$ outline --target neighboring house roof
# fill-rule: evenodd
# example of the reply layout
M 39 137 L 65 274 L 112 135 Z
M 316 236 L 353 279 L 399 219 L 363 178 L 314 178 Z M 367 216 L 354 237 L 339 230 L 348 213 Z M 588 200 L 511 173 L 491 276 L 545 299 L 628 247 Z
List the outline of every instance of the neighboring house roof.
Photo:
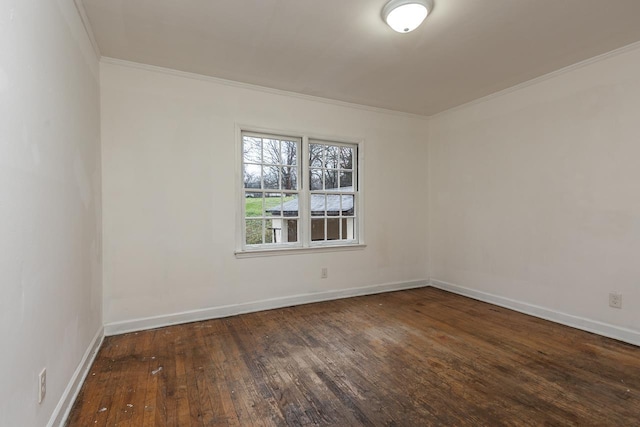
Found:
M 343 194 L 327 194 L 325 199 L 325 194 L 311 194 L 311 212 L 323 215 L 326 209 L 328 215 L 338 215 L 341 210 L 343 215 L 352 215 L 354 211 L 354 196 Z M 266 211 L 275 216 L 279 216 L 281 209 L 284 216 L 297 216 L 299 208 L 299 199 L 293 199 Z M 327 190 L 327 192 L 333 191 L 348 192 L 352 192 L 354 187 L 344 187 L 344 188 L 332 190 Z

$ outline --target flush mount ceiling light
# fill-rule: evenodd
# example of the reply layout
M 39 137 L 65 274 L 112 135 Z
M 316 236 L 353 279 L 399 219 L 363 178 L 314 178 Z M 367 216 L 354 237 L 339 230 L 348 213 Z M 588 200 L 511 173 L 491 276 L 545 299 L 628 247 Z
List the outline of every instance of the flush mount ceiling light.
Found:
M 432 11 L 434 4 L 433 0 L 390 0 L 384 7 L 382 11 L 382 19 L 394 30 L 401 33 L 407 33 L 417 28 L 424 20 L 427 16 Z

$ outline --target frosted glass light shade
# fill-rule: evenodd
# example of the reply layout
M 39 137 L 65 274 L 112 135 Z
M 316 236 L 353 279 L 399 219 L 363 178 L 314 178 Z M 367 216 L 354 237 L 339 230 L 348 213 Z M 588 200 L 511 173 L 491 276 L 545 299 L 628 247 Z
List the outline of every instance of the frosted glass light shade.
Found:
M 400 33 L 406 33 L 414 30 L 421 24 L 433 8 L 433 0 L 392 0 L 386 4 L 382 11 L 382 18 L 391 28 Z

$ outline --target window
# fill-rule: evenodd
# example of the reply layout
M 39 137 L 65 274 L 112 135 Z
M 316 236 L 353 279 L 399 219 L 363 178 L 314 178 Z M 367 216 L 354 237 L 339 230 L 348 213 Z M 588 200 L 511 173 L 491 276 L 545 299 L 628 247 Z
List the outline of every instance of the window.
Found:
M 311 228 L 311 241 L 345 240 L 353 242 L 355 235 L 355 210 L 354 163 L 356 147 L 352 145 L 334 143 L 312 140 L 309 144 L 309 173 Z
M 243 133 L 242 138 L 244 189 L 245 242 L 247 246 L 272 244 L 293 243 L 299 242 L 298 229 L 299 212 L 288 212 L 287 207 L 291 202 L 297 204 L 299 198 L 298 185 L 299 181 L 298 157 L 302 140 L 296 138 L 292 138 Z M 285 222 L 283 211 L 288 214 Z M 283 225 L 287 226 L 284 231 Z
M 290 136 L 241 131 L 242 160 L 242 250 L 247 251 L 275 249 L 290 249 L 355 245 L 359 244 L 358 205 L 358 144 L 313 139 L 303 136 Z

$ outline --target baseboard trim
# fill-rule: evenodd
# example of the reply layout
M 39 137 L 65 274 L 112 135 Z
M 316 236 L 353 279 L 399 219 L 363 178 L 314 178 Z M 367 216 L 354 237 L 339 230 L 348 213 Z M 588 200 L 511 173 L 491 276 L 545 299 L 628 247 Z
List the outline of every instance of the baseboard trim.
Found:
M 495 305 L 571 327 L 604 336 L 638 346 L 640 346 L 640 332 L 593 320 L 556 311 L 543 307 L 507 298 L 457 285 L 439 280 L 431 279 L 429 284 L 433 287 Z
M 67 419 L 74 403 L 87 376 L 104 338 L 104 328 L 101 326 L 92 340 L 70 380 L 59 401 L 46 427 L 63 426 Z
M 316 293 L 304 294 L 286 297 L 269 299 L 245 303 L 221 306 L 164 315 L 104 324 L 105 335 L 109 336 L 174 325 L 231 316 L 235 315 L 305 304 L 358 296 L 371 295 L 381 293 L 424 287 L 429 285 L 429 280 L 419 280 L 415 281 L 391 283 L 385 284 L 328 291 Z

